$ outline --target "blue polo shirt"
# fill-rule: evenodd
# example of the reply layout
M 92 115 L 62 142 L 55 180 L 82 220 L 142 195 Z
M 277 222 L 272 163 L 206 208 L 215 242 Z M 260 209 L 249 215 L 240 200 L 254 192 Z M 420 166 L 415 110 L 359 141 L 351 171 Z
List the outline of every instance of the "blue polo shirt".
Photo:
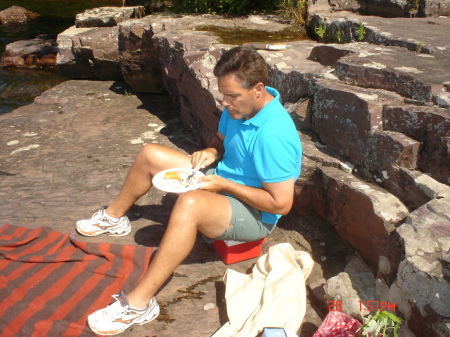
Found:
M 240 119 L 236 120 L 231 118 L 228 111 L 224 108 L 218 127 L 219 132 L 225 137 L 223 143 L 225 150 L 222 160 L 218 164 L 214 173 L 234 182 L 253 187 L 262 188 L 262 182 L 269 183 L 281 182 L 293 178 L 297 180 L 300 174 L 301 168 L 302 146 L 296 128 L 292 119 L 279 101 L 280 97 L 278 91 L 270 87 L 266 87 L 267 91 L 275 98 L 249 120 Z M 277 222 L 281 215 L 262 212 L 262 222 L 273 224 Z

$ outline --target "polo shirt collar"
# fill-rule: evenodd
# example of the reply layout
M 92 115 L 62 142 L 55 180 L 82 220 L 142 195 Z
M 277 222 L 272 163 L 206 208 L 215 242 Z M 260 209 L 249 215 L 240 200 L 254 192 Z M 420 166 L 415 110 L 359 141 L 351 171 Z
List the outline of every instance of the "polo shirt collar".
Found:
M 242 124 L 247 125 L 252 124 L 258 127 L 259 127 L 265 123 L 269 118 L 271 114 L 271 110 L 272 110 L 271 106 L 278 103 L 280 98 L 280 94 L 279 93 L 276 89 L 266 86 L 266 89 L 274 98 L 259 111 L 255 116 L 248 120 L 244 120 Z

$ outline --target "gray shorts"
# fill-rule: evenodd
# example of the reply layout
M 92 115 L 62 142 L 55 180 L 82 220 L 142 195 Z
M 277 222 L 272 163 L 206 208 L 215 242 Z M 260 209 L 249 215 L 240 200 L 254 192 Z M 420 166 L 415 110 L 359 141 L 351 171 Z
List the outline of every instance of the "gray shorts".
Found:
M 203 239 L 208 243 L 211 243 L 216 240 L 229 240 L 246 242 L 255 241 L 264 238 L 272 232 L 276 224 L 268 224 L 261 221 L 262 215 L 261 211 L 255 209 L 235 198 L 228 195 L 224 195 L 230 203 L 232 210 L 232 214 L 230 222 L 231 227 L 230 227 L 221 235 L 215 239 L 208 238 L 202 234 Z M 213 169 L 207 170 L 206 175 L 213 173 Z

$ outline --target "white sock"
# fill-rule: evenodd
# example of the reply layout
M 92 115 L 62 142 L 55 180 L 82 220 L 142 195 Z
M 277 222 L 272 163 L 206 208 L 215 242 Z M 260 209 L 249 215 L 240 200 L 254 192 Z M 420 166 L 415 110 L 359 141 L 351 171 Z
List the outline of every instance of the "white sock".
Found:
M 149 307 L 147 306 L 143 308 L 137 308 L 133 306 L 130 305 L 130 309 L 132 309 L 138 311 L 144 311 Z
M 118 222 L 120 218 L 115 218 L 107 214 L 106 210 L 105 209 L 104 213 L 108 219 L 109 219 L 114 222 Z

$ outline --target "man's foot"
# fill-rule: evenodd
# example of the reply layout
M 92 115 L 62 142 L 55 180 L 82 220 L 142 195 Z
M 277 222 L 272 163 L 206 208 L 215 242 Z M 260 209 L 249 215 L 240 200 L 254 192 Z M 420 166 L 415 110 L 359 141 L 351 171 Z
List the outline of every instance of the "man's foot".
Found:
M 141 325 L 149 322 L 153 320 L 158 316 L 160 311 L 159 306 L 155 298 L 153 297 L 145 309 L 138 310 L 130 307 L 128 300 L 124 292 L 122 291 L 117 295 L 112 295 L 116 300 L 114 303 L 103 309 L 97 311 L 88 316 L 87 322 L 92 331 L 100 335 L 113 335 L 118 334 L 125 330 L 133 324 L 137 324 Z
M 94 214 L 91 219 L 85 220 L 81 220 L 76 223 L 76 230 L 81 234 L 85 236 L 96 236 L 101 234 L 106 233 L 113 236 L 123 236 L 129 234 L 131 231 L 131 226 L 129 221 L 127 217 L 123 216 L 116 221 L 113 221 L 106 213 L 104 208 L 102 208 Z

